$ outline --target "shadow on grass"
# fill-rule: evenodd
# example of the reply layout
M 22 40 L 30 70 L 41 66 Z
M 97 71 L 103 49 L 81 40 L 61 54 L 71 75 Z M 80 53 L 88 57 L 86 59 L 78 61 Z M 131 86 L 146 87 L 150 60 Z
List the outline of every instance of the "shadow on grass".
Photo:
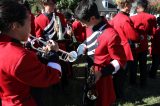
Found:
M 114 106 L 160 106 L 160 71 L 158 71 L 157 76 L 157 78 L 155 79 L 148 78 L 147 82 L 147 86 L 142 88 L 142 87 L 139 86 L 139 84 L 132 86 L 128 84 L 126 84 L 126 87 L 125 92 L 126 96 L 125 99 L 121 100 L 117 100 Z M 137 80 L 138 82 L 139 80 L 139 75 Z M 150 64 L 148 64 L 148 67 L 150 67 Z

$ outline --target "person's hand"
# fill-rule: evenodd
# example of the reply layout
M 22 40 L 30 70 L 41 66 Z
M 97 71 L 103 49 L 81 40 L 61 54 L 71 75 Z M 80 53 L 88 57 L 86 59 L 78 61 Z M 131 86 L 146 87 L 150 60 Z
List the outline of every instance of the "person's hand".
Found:
M 84 45 L 83 43 L 79 45 L 77 49 L 77 52 L 78 56 L 79 56 L 86 53 L 87 48 L 85 44 Z
M 101 71 L 96 70 L 96 69 L 93 65 L 91 68 L 92 73 L 94 73 L 95 77 L 95 83 L 100 79 L 102 75 Z
M 68 27 L 66 30 L 68 31 L 66 33 L 70 36 L 74 35 L 73 34 L 72 28 Z
M 44 48 L 46 52 L 47 50 L 47 52 L 53 50 L 51 51 L 55 51 L 58 52 L 59 48 L 58 43 L 54 42 L 53 40 L 49 40 L 47 43 L 46 47 Z
M 102 75 L 101 71 L 95 71 L 95 83 L 100 79 Z
M 140 40 L 144 40 L 144 36 L 142 35 L 140 35 Z
M 25 47 L 29 49 L 33 48 L 31 46 L 31 42 L 30 41 L 26 41 L 25 43 Z
M 46 47 L 43 48 L 44 52 L 42 56 L 42 58 L 46 60 L 48 62 L 58 62 L 59 61 L 59 57 L 57 53 L 59 51 L 59 47 L 57 43 L 52 40 L 48 40 L 50 41 L 47 41 L 47 43 Z

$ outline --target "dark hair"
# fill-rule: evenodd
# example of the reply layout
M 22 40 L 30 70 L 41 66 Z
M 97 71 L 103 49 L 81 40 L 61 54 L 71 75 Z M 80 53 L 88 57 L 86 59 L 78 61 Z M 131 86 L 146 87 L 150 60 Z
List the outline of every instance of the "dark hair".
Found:
M 24 25 L 24 21 L 27 17 L 27 10 L 24 5 L 18 3 L 14 0 L 0 0 L 0 31 L 2 32 L 6 32 L 10 30 L 11 26 L 14 22 L 18 22 L 19 24 Z
M 66 11 L 63 13 L 66 19 L 69 20 L 72 18 L 72 14 L 70 12 Z
M 93 1 L 94 0 L 83 0 L 79 3 L 77 4 L 79 4 L 75 10 L 75 18 L 81 21 L 83 20 L 84 21 L 89 21 L 90 19 L 90 17 L 95 16 L 98 20 L 100 17 L 97 6 Z
M 145 9 L 143 10 L 146 10 L 148 6 L 148 0 L 138 0 L 137 5 L 137 6 L 141 6 L 141 7 Z
M 23 3 L 25 7 L 26 7 L 28 11 L 31 11 L 30 5 L 28 1 L 26 1 Z

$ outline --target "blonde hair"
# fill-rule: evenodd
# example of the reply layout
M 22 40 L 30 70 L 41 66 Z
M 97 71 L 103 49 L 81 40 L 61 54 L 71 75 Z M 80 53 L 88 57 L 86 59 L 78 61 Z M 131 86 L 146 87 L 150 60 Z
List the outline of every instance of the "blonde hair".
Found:
M 115 0 L 115 4 L 119 6 L 119 8 L 123 8 L 130 4 L 134 2 L 134 0 Z

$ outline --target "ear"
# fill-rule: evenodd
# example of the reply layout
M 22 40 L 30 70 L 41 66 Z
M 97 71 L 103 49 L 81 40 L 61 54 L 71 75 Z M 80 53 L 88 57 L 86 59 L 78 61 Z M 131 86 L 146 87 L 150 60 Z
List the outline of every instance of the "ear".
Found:
M 94 17 L 96 16 L 92 16 L 91 18 L 90 16 L 90 22 L 94 22 L 96 18 Z
M 12 22 L 11 29 L 14 30 L 18 30 L 16 29 L 21 27 L 19 23 L 15 22 L 13 24 Z

